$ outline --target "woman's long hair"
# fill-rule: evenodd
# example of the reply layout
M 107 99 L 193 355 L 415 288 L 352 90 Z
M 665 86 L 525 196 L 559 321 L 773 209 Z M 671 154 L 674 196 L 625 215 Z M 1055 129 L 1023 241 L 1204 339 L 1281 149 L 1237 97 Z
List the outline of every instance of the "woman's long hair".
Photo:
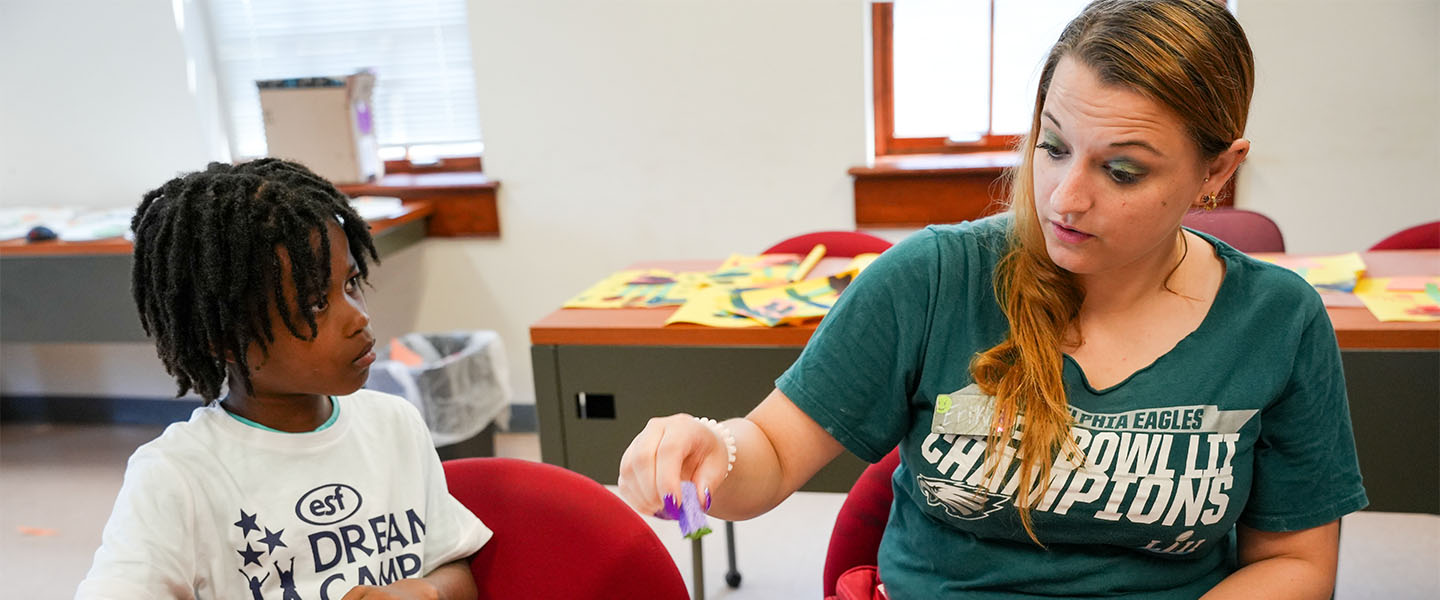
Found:
M 986 463 L 991 478 L 1005 475 L 996 472 L 1003 449 L 1018 437 L 1021 481 L 1015 502 L 1027 535 L 1039 545 L 1030 511 L 1049 489 L 1052 463 L 1063 453 L 1066 460 L 1075 461 L 1082 455 L 1070 434 L 1071 421 L 1063 378 L 1063 346 L 1081 344 L 1080 332 L 1073 328 L 1085 295 L 1074 276 L 1056 265 L 1049 257 L 1034 202 L 1034 146 L 1039 138 L 1041 115 L 1054 71 L 1062 58 L 1069 57 L 1093 70 L 1102 82 L 1134 91 L 1169 108 L 1181 119 L 1205 160 L 1213 159 L 1243 135 L 1253 84 L 1253 56 L 1244 32 L 1222 3 L 1215 0 L 1098 0 L 1069 23 L 1047 57 L 1041 73 L 1030 130 L 1021 147 L 1021 162 L 1011 174 L 1009 201 L 1014 226 L 1009 251 L 996 268 L 995 294 L 1011 326 L 1005 341 L 974 357 L 969 369 L 980 390 L 997 398 Z

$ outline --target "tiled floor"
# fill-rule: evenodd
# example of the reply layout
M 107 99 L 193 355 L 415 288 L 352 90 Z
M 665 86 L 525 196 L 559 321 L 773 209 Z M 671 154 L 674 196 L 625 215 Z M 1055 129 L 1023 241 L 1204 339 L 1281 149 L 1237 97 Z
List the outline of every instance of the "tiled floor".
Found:
M 160 427 L 7 425 L 0 428 L 0 580 L 4 587 L 0 597 L 34 599 L 69 598 L 87 569 L 122 478 L 125 461 L 134 448 L 159 434 Z M 818 598 L 826 541 L 843 496 L 838 494 L 799 493 L 767 515 L 737 525 L 737 557 L 743 580 L 740 589 L 730 590 L 724 582 L 725 562 L 724 534 L 718 532 L 705 539 L 705 584 L 707 598 L 728 600 Z M 1345 519 L 1337 600 L 1440 598 L 1440 516 L 1360 512 Z M 674 523 L 648 519 L 671 552 L 689 584 L 691 559 L 689 542 L 681 538 Z M 534 434 L 500 434 L 496 441 L 497 455 L 538 459 L 538 439 Z

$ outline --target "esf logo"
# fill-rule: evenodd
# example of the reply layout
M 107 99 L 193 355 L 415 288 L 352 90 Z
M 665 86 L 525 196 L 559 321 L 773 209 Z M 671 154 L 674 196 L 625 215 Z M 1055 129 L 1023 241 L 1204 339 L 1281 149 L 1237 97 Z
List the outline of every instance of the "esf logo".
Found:
M 362 498 L 353 487 L 343 484 L 334 483 L 318 487 L 304 494 L 296 504 L 296 514 L 301 520 L 314 525 L 327 525 L 339 522 L 354 514 L 362 504 Z

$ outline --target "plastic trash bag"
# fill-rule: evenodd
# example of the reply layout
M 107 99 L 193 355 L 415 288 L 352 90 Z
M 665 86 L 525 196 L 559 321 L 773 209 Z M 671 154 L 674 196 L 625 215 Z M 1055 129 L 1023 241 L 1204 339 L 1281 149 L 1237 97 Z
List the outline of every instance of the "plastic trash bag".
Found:
M 503 346 L 497 332 L 484 330 L 429 334 L 413 333 L 395 339 L 372 366 L 366 388 L 404 397 L 417 407 L 424 418 L 436 446 L 448 446 L 474 437 L 494 421 L 502 430 L 509 427 L 511 391 Z M 419 364 L 407 365 L 391 355 L 405 353 L 408 362 Z

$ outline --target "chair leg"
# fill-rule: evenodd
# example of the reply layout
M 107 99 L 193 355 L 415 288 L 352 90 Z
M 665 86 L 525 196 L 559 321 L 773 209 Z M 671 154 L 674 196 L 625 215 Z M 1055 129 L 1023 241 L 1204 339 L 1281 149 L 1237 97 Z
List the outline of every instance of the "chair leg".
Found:
M 736 563 L 736 555 L 735 532 L 734 523 L 730 521 L 725 522 L 727 542 L 728 566 L 728 570 L 725 576 L 726 584 L 733 589 L 738 588 L 741 582 L 741 575 L 738 571 Z
M 705 600 L 703 554 L 702 541 L 699 537 L 692 540 L 692 572 L 693 576 L 692 589 L 692 600 Z

